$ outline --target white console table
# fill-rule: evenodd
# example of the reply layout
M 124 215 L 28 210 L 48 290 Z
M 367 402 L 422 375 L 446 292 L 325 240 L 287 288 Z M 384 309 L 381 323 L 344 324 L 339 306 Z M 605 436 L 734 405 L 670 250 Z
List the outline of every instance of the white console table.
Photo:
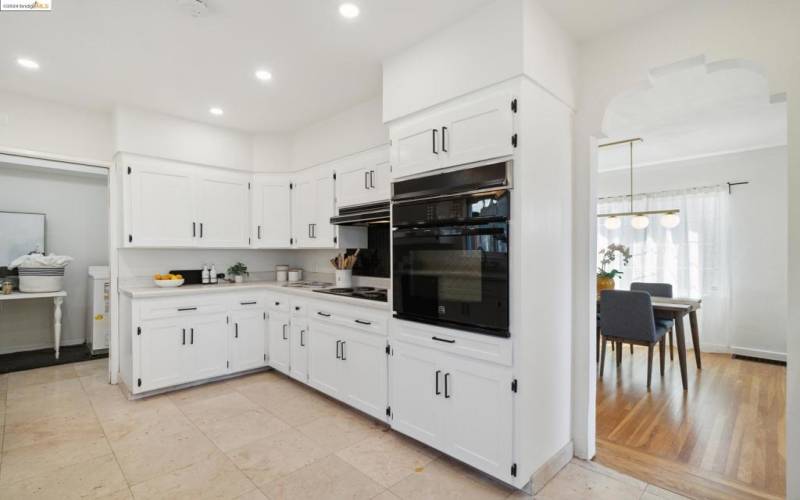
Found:
M 9 295 L 0 294 L 0 301 L 14 300 L 53 299 L 54 309 L 54 347 L 56 360 L 60 354 L 61 326 L 62 312 L 61 310 L 64 298 L 67 294 L 66 291 L 60 291 L 58 292 L 26 293 L 20 292 L 15 292 Z

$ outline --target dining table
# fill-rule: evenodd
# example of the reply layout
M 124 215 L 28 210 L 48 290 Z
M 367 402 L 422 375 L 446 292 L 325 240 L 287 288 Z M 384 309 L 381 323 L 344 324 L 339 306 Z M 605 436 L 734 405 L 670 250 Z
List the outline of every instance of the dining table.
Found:
M 674 324 L 683 389 L 688 390 L 687 358 L 684 322 L 684 318 L 689 315 L 690 327 L 695 360 L 697 369 L 702 369 L 702 364 L 699 337 L 699 327 L 697 313 L 701 306 L 701 299 L 681 298 L 652 297 L 652 305 L 655 313 L 662 313 L 658 316 L 671 316 Z

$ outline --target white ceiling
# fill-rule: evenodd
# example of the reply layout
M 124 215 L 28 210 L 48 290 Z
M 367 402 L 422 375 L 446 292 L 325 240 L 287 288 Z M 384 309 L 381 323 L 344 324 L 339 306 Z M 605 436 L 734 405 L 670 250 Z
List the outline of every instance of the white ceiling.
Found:
M 339 17 L 337 0 L 207 0 L 210 14 L 195 19 L 179 6 L 180 0 L 62 0 L 55 3 L 52 12 L 5 12 L 0 15 L 0 88 L 90 108 L 108 110 L 118 104 L 136 106 L 182 117 L 252 131 L 291 131 L 374 97 L 380 90 L 381 60 L 469 14 L 487 0 L 355 0 L 361 6 L 361 16 L 353 22 Z M 28 57 L 40 62 L 41 70 L 28 72 L 16 64 L 17 57 Z M 274 73 L 273 81 L 265 84 L 254 79 L 254 70 L 264 67 Z M 224 108 L 225 115 L 216 118 L 207 112 L 212 105 Z
M 583 41 L 604 34 L 640 19 L 650 16 L 672 6 L 691 2 L 693 0 L 539 0 L 544 7 L 577 41 Z
M 757 70 L 735 61 L 726 61 L 709 65 L 699 59 L 691 64 L 680 64 L 663 72 L 652 74 L 649 87 L 631 91 L 614 99 L 609 105 L 603 123 L 603 132 L 609 137 L 600 143 L 641 136 L 645 142 L 634 145 L 634 163 L 638 166 L 788 144 L 786 99 L 770 96 L 767 79 Z M 604 171 L 627 167 L 629 163 L 629 147 L 624 145 L 599 149 L 598 170 Z

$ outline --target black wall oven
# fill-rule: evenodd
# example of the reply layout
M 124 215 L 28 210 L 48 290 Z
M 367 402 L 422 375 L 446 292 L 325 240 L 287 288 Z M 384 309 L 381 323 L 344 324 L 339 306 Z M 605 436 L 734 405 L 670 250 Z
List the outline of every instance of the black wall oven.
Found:
M 504 189 L 467 194 L 460 194 L 398 202 L 392 206 L 393 226 L 393 302 L 395 314 L 398 318 L 504 337 L 509 337 L 509 236 L 510 192 Z

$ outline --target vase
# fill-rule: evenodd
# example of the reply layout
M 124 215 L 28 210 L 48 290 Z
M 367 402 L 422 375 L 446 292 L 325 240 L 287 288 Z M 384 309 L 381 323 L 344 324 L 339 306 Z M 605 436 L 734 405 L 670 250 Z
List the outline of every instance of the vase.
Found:
M 615 279 L 610 277 L 601 277 L 597 276 L 597 291 L 598 297 L 603 290 L 611 290 L 615 289 Z
M 235 275 L 234 278 L 234 282 L 237 283 L 243 283 L 243 279 L 244 279 L 242 275 Z

